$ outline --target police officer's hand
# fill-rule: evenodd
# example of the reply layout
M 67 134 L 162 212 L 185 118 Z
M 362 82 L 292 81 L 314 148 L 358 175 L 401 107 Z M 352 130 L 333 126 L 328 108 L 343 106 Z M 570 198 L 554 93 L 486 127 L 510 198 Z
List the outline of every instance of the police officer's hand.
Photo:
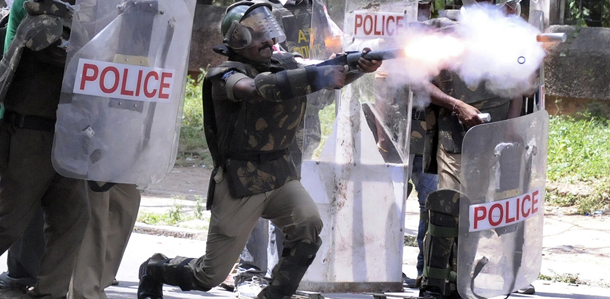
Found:
M 479 124 L 482 124 L 483 122 L 478 115 L 480 112 L 478 109 L 466 103 L 461 101 L 457 101 L 454 105 L 453 111 L 457 114 L 459 119 L 461 123 L 467 127 L 472 127 Z
M 369 73 L 374 72 L 382 65 L 382 61 L 374 60 L 368 60 L 362 57 L 360 57 L 358 61 L 358 69 L 360 72 Z M 363 55 L 371 51 L 371 49 L 367 47 L 363 49 L 362 53 Z
M 328 73 L 323 76 L 329 79 L 329 84 L 327 88 L 328 89 L 339 89 L 345 86 L 346 82 L 345 79 L 347 72 L 346 67 L 344 66 L 332 66 L 327 70 L 326 71 L 330 73 Z

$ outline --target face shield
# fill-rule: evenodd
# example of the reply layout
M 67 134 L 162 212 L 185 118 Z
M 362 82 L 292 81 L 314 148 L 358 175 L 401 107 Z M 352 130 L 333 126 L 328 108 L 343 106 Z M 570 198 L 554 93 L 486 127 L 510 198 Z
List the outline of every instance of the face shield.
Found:
M 521 6 L 520 4 L 521 0 L 507 0 L 505 3 L 505 10 L 507 15 L 512 16 L 517 16 L 517 17 L 521 15 Z
M 272 14 L 269 8 L 265 5 L 258 5 L 254 4 L 245 13 L 243 18 L 239 21 L 233 21 L 226 34 L 224 41 L 226 45 L 234 49 L 241 49 L 249 47 L 250 45 L 259 43 L 266 40 L 273 40 L 274 43 L 280 43 L 286 40 L 286 37 L 281 27 Z

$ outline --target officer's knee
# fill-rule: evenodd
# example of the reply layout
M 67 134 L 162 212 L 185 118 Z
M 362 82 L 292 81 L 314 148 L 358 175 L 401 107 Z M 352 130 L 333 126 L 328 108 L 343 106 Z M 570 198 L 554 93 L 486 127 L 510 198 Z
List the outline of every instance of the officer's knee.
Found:
M 319 216 L 314 216 L 316 217 L 311 217 L 307 218 L 304 222 L 304 226 L 306 227 L 308 231 L 312 232 L 312 234 L 316 236 L 319 235 L 323 227 L 323 222 Z

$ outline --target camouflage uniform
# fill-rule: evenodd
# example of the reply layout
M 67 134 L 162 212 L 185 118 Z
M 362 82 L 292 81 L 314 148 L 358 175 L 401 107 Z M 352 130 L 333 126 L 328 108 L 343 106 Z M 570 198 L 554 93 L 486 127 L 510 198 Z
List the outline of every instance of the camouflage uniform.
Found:
M 321 4 L 314 4 L 312 0 L 308 0 L 296 1 L 299 3 L 282 5 L 278 0 L 272 0 L 274 7 L 273 12 L 281 25 L 286 35 L 286 41 L 280 44 L 288 53 L 297 53 L 301 56 L 306 59 L 314 57 L 319 58 L 326 58 L 333 54 L 325 45 L 325 38 L 332 35 L 328 28 L 323 28 L 312 36 L 312 17 L 320 18 L 325 17 Z M 304 119 L 303 128 L 303 132 L 298 134 L 296 138 L 303 138 L 298 142 L 304 159 L 311 159 L 314 151 L 319 146 L 321 139 L 321 130 L 319 112 L 334 101 L 336 95 L 335 91 L 322 90 L 307 96 L 307 106 Z M 329 20 L 313 20 L 320 24 L 327 24 Z M 312 14 L 313 9 L 319 10 Z
M 276 264 L 283 247 L 283 242 L 276 240 L 283 240 L 284 236 L 280 230 L 267 220 L 261 219 L 255 226 L 249 239 L 241 254 L 235 278 L 235 291 L 241 294 L 241 286 L 247 286 L 252 281 L 252 277 L 257 276 L 260 281 L 266 281 L 270 276 L 269 268 Z M 288 2 L 284 4 L 276 0 L 271 0 L 273 7 L 272 12 L 286 35 L 286 40 L 279 45 L 289 53 L 297 53 L 304 58 L 310 58 L 312 50 L 310 47 L 311 35 L 312 10 L 314 6 L 311 0 L 303 0 L 292 3 Z M 321 90 L 313 94 L 307 95 L 307 105 L 305 115 L 296 135 L 296 142 L 290 148 L 290 153 L 297 170 L 297 174 L 301 174 L 300 167 L 303 159 L 311 159 L 314 151 L 319 145 L 321 140 L 321 131 L 319 115 L 320 110 L 333 101 L 334 91 Z M 324 40 L 319 40 L 313 46 L 317 54 L 324 49 L 321 44 Z M 315 9 L 320 9 L 321 5 L 316 5 Z
M 422 290 L 432 290 L 439 291 L 442 296 L 437 298 L 460 298 L 456 291 L 457 263 L 457 248 L 459 204 L 459 191 L 461 187 L 460 175 L 462 142 L 468 129 L 459 122 L 458 116 L 449 109 L 431 105 L 426 116 L 426 120 L 428 125 L 424 153 L 427 169 L 432 172 L 431 166 L 436 162 L 436 166 L 439 179 L 438 192 L 431 193 L 426 202 L 426 207 L 429 212 L 429 229 L 424 242 L 424 258 L 425 262 L 422 286 Z M 490 113 L 492 122 L 507 119 L 511 99 L 499 97 L 487 91 L 485 82 L 481 82 L 478 86 L 467 86 L 458 76 L 447 71 L 442 71 L 435 82 L 443 92 L 476 108 L 483 113 Z
M 286 234 L 285 247 L 278 264 L 274 269 L 271 284 L 260 293 L 258 298 L 282 298 L 293 294 L 321 244 L 319 234 L 322 228 L 322 223 L 316 204 L 301 184 L 289 148 L 294 144 L 295 136 L 305 113 L 306 97 L 301 95 L 313 92 L 305 77 L 291 77 L 289 86 L 277 86 L 272 82 L 259 82 L 263 76 L 256 76 L 263 72 L 275 73 L 300 68 L 291 54 L 274 54 L 269 64 L 248 64 L 231 60 L 209 70 L 204 81 L 204 117 L 207 141 L 215 164 L 208 195 L 208 204 L 212 213 L 205 256 L 195 259 L 180 257 L 169 259 L 159 253 L 143 264 L 145 274 L 165 283 L 179 286 L 184 290 L 196 289 L 206 291 L 216 286 L 226 278 L 243 248 L 255 224 L 262 217 L 270 220 Z M 259 92 L 266 99 L 262 101 L 236 99 L 233 94 L 233 86 L 242 78 L 254 78 Z M 287 93 L 297 96 L 282 97 Z
M 64 49 L 58 47 L 62 39 L 69 36 L 68 28 L 71 22 L 71 11 L 61 2 L 46 0 L 38 2 L 27 1 L 24 8 L 28 14 L 19 26 L 14 40 L 0 63 L 1 80 L 0 85 L 0 98 L 6 106 L 6 113 L 0 127 L 0 209 L 0 252 L 4 252 L 25 230 L 38 207 L 42 206 L 48 228 L 45 232 L 46 250 L 40 266 L 39 282 L 30 295 L 42 298 L 59 298 L 66 295 L 74 263 L 89 216 L 89 208 L 84 181 L 64 177 L 56 173 L 51 162 L 51 151 L 54 134 L 55 113 L 59 102 L 66 54 Z

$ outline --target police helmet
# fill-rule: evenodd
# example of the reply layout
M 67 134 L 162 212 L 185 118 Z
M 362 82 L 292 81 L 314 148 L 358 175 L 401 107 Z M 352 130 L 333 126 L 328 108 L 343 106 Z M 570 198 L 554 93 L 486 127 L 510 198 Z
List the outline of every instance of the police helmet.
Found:
M 248 47 L 254 42 L 262 40 L 272 40 L 276 43 L 281 43 L 287 39 L 281 27 L 271 12 L 272 7 L 270 3 L 266 2 L 241 1 L 229 6 L 226 11 L 225 16 L 221 24 L 221 33 L 223 37 L 223 43 L 227 46 L 233 49 L 242 49 Z

